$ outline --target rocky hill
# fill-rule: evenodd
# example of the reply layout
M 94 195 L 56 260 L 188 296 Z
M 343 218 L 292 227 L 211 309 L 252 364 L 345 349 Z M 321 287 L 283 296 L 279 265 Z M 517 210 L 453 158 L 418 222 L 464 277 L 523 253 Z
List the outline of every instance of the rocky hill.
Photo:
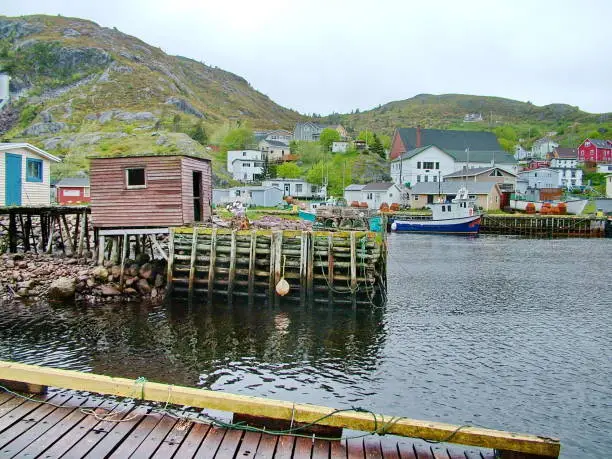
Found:
M 204 153 L 204 147 L 186 135 L 200 123 L 209 136 L 220 135 L 231 126 L 247 124 L 259 128 L 291 128 L 301 117 L 297 112 L 281 107 L 254 89 L 241 77 L 184 57 L 167 55 L 161 50 L 117 30 L 101 27 L 93 22 L 81 19 L 40 15 L 11 18 L 0 16 L 0 68 L 11 76 L 12 110 L 4 113 L 0 122 L 4 127 L 4 140 L 30 142 L 64 158 L 64 164 L 54 171 L 57 177 L 69 175 L 86 166 L 89 153 L 110 154 L 128 147 L 134 151 L 143 151 L 176 148 L 186 151 Z M 215 167 L 216 177 L 222 181 L 226 178 L 221 167 Z M 171 135 L 157 135 L 170 130 Z

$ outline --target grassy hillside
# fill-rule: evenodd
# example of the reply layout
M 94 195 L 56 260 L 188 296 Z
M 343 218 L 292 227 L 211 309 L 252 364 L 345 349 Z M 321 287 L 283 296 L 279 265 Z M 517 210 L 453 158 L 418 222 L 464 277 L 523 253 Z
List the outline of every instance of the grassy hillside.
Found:
M 87 165 L 86 156 L 106 148 L 112 155 L 113 145 L 137 145 L 139 150 L 175 148 L 177 136 L 166 136 L 167 142 L 161 146 L 153 133 L 169 131 L 188 134 L 200 123 L 209 137 L 219 136 L 231 126 L 248 125 L 259 128 L 291 128 L 301 117 L 297 112 L 283 108 L 252 88 L 247 81 L 236 75 L 184 57 L 168 55 L 136 38 L 82 19 L 48 16 L 29 16 L 14 18 L 0 16 L 0 68 L 11 76 L 11 91 L 14 96 L 14 107 L 18 114 L 18 123 L 2 135 L 5 140 L 30 142 L 65 158 L 69 164 L 57 169 L 56 176 L 61 177 Z M 221 180 L 226 179 L 221 168 L 217 168 Z
M 341 115 L 337 114 L 324 118 L 323 121 L 340 122 L 353 132 L 358 132 L 366 129 L 390 135 L 396 127 L 414 127 L 418 125 L 427 128 L 473 130 L 494 130 L 503 127 L 511 127 L 516 133 L 518 139 L 522 139 L 523 146 L 530 147 L 533 141 L 549 132 L 557 132 L 557 138 L 564 146 L 574 145 L 592 133 L 601 130 L 600 135 L 612 137 L 612 114 L 592 114 L 581 111 L 578 107 L 562 104 L 553 104 L 540 107 L 531 103 L 496 97 L 450 94 L 438 95 L 422 94 L 406 100 L 391 102 L 368 111 Z M 464 122 L 464 115 L 470 113 L 481 113 L 484 121 L 476 122 Z

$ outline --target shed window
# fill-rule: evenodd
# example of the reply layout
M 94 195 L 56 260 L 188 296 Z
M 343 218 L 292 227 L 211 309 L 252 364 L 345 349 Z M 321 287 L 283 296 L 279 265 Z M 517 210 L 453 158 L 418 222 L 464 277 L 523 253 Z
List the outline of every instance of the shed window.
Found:
M 302 191 L 302 184 L 296 184 L 295 188 L 296 192 L 297 193 L 301 193 Z
M 26 167 L 26 181 L 31 182 L 43 182 L 43 164 L 42 160 L 37 159 L 27 158 Z
M 145 168 L 131 168 L 126 170 L 126 180 L 127 188 L 146 188 L 146 181 Z

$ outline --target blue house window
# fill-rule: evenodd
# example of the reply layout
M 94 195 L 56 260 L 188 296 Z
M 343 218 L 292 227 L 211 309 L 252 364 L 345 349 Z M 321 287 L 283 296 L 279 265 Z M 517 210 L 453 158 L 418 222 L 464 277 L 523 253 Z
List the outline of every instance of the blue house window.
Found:
M 43 182 L 43 160 L 27 158 L 26 167 L 26 181 L 31 182 Z

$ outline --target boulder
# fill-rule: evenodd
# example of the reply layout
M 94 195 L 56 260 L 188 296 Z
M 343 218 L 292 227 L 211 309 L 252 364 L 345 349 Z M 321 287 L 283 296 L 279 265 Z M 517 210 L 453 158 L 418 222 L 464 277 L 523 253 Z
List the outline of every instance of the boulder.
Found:
M 144 263 L 139 270 L 139 276 L 144 279 L 148 279 L 152 277 L 153 273 L 153 266 L 149 263 Z
M 110 271 L 111 275 L 115 278 L 119 278 L 121 274 L 121 267 L 116 265 L 113 265 Z
M 73 298 L 75 293 L 76 285 L 75 279 L 68 277 L 60 277 L 52 282 L 49 288 L 48 292 L 48 296 L 50 299 L 63 300 Z
M 157 289 L 158 288 L 164 285 L 165 281 L 165 279 L 163 275 L 159 274 L 158 273 L 155 277 L 154 285 Z
M 105 267 L 101 266 L 96 266 L 96 267 L 92 269 L 91 273 L 94 277 L 95 278 L 102 281 L 106 281 L 108 277 L 109 273 L 107 269 Z
M 138 265 L 142 265 L 150 261 L 150 256 L 147 254 L 143 252 L 142 252 L 135 257 L 135 261 Z
M 121 293 L 116 287 L 112 285 L 105 284 L 100 286 L 100 293 L 104 296 L 116 296 L 121 294 Z
M 149 293 L 151 292 L 151 288 L 147 280 L 145 279 L 138 279 L 140 280 L 136 283 L 136 287 L 139 292 L 144 295 Z

